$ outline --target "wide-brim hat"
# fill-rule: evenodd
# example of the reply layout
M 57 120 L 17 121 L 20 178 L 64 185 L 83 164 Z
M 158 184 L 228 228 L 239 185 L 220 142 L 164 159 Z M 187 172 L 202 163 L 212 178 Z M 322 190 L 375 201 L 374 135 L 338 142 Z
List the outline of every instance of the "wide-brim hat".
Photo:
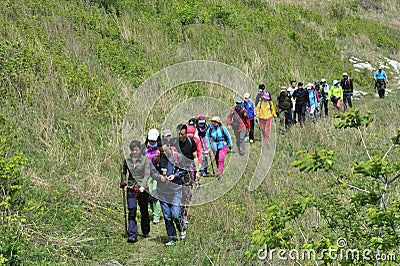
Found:
M 269 93 L 264 93 L 264 95 L 262 97 L 263 99 L 270 100 L 270 96 Z
M 216 122 L 220 124 L 222 124 L 221 118 L 217 116 L 215 116 L 211 118 L 212 123 L 213 122 Z

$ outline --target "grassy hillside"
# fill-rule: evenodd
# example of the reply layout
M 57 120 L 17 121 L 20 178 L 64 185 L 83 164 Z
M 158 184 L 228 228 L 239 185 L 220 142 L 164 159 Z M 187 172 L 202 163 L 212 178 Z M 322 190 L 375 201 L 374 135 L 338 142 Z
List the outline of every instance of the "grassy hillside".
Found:
M 372 93 L 355 104 L 361 111 L 374 111 L 375 119 L 365 132 L 371 152 L 382 156 L 399 126 L 399 97 L 396 93 L 382 101 L 373 96 L 373 82 L 369 71 L 355 72 L 348 58 L 353 55 L 376 65 L 386 57 L 400 62 L 399 2 L 395 0 L 371 1 L 367 0 L 307 1 L 284 1 L 239 0 L 231 1 L 132 1 L 118 0 L 76 1 L 2 0 L 0 4 L 0 59 L 1 153 L 1 209 L 0 262 L 10 265 L 52 265 L 64 263 L 70 265 L 102 265 L 113 259 L 122 264 L 171 265 L 230 265 L 263 263 L 246 257 L 245 252 L 251 249 L 251 233 L 266 226 L 262 216 L 268 206 L 284 201 L 287 205 L 307 194 L 317 196 L 332 188 L 332 184 L 320 181 L 325 175 L 304 175 L 290 165 L 299 150 L 332 149 L 345 165 L 354 160 L 366 160 L 365 153 L 360 147 L 360 140 L 351 129 L 339 131 L 333 128 L 333 117 L 302 129 L 296 128 L 289 134 L 279 138 L 273 165 L 264 183 L 254 192 L 247 191 L 247 185 L 256 166 L 252 159 L 248 165 L 244 176 L 231 191 L 212 203 L 192 208 L 188 238 L 175 249 L 164 249 L 165 233 L 164 224 L 151 227 L 153 238 L 129 246 L 123 237 L 123 210 L 119 188 L 119 165 L 123 157 L 121 143 L 122 124 L 135 89 L 159 70 L 175 63 L 201 59 L 218 61 L 240 69 L 257 83 L 266 83 L 269 91 L 276 93 L 292 79 L 307 82 L 325 77 L 329 81 L 340 78 L 342 72 L 348 72 L 355 82 L 355 88 Z M 185 99 L 197 96 L 210 95 L 231 106 L 234 96 L 218 85 L 195 83 L 173 89 L 153 112 L 146 126 L 158 126 L 167 114 L 162 107 L 171 109 Z M 325 227 L 324 222 L 314 218 L 315 213 L 306 213 L 299 218 L 300 229 L 292 240 L 301 245 L 301 231 L 310 236 L 315 226 Z M 390 72 L 390 88 L 397 91 L 394 71 Z M 389 160 L 398 161 L 398 150 L 394 149 Z M 256 146 L 249 157 L 256 159 L 260 150 Z

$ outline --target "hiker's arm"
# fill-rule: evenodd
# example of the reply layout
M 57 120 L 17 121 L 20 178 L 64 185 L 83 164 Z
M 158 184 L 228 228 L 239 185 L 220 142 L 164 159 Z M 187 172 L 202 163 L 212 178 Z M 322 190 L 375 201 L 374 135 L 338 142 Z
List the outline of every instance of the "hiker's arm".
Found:
M 232 118 L 232 108 L 229 112 L 228 116 L 227 117 L 227 126 L 230 127 L 231 126 Z
M 196 179 L 197 181 L 200 176 L 199 159 L 198 161 L 197 151 L 195 151 L 194 153 L 193 151 L 194 162 L 196 174 Z
M 206 147 L 208 151 L 211 147 L 211 143 L 210 139 L 211 137 L 209 132 L 210 132 L 209 128 L 206 132 L 205 138 L 206 140 Z
M 224 133 L 228 140 L 228 146 L 231 147 L 233 146 L 232 140 L 230 135 L 228 131 L 224 126 L 222 129 L 224 132 Z
M 150 165 L 150 169 L 151 177 L 155 180 L 160 182 L 164 182 L 161 179 L 162 175 L 158 172 L 154 165 L 155 157 L 154 159 L 153 157 L 152 162 Z
M 148 158 L 144 158 L 145 160 L 144 173 L 143 171 L 144 175 L 143 180 L 140 185 L 141 192 L 143 192 L 147 184 L 149 179 L 150 169 L 150 164 L 148 160 L 146 159 Z M 144 189 L 141 189 L 142 188 Z

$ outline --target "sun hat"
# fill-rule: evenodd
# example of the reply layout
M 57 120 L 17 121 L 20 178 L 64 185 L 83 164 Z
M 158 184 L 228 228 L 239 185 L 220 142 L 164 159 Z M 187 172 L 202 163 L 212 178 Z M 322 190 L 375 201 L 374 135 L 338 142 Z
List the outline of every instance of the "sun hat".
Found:
M 263 99 L 270 100 L 270 96 L 269 93 L 264 93 L 264 95 L 262 97 Z
M 221 117 L 215 116 L 211 118 L 212 123 L 213 122 L 216 122 L 220 124 L 222 124 L 222 122 L 220 118 Z

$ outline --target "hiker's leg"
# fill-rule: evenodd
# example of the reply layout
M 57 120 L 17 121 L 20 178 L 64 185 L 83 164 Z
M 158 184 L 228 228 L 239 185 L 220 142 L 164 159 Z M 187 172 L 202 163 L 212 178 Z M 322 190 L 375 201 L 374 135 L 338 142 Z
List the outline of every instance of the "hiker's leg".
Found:
M 246 149 L 245 148 L 245 139 L 247 131 L 247 129 L 242 129 L 240 132 L 240 152 L 243 153 L 244 153 Z
M 338 113 L 340 113 L 340 107 L 342 99 L 339 99 L 337 102 L 336 106 L 337 106 Z
M 273 119 L 271 116 L 270 118 L 266 120 L 266 130 L 265 141 L 269 141 L 271 128 L 272 120 Z
M 180 232 L 186 230 L 183 219 L 182 220 L 181 210 L 180 206 L 172 203 L 171 210 L 172 219 L 175 225 L 177 230 Z M 175 230 L 175 227 L 174 228 Z
M 219 150 L 218 151 L 218 175 L 219 175 L 223 174 L 224 166 L 224 159 L 227 153 L 227 146 L 225 146 Z
M 266 121 L 265 119 L 261 119 L 260 117 L 259 121 L 260 129 L 262 136 L 262 140 L 265 140 L 265 135 L 266 131 L 265 133 L 266 127 Z
M 349 93 L 348 98 L 348 104 L 351 109 L 353 107 L 352 102 L 351 93 Z
M 143 234 L 149 234 L 150 230 L 150 224 L 148 207 L 149 195 L 146 191 L 144 191 L 138 195 L 138 204 L 140 209 L 141 217 L 141 229 Z
M 236 130 L 234 130 L 234 134 L 236 139 L 236 145 L 239 151 L 240 151 L 240 131 Z
M 155 220 L 159 220 L 160 219 L 161 209 L 160 203 L 158 199 L 157 198 L 156 191 L 157 185 L 157 181 L 150 177 L 148 183 L 149 191 L 152 196 L 150 200 L 150 205 L 153 212 L 153 222 L 155 218 Z
M 128 188 L 127 191 L 127 197 L 128 217 L 128 230 L 127 235 L 128 233 L 128 238 L 136 238 L 138 235 L 138 229 L 136 220 L 137 204 L 137 200 L 135 196 L 135 193 L 133 189 Z
M 180 208 L 183 220 L 188 220 L 188 216 L 189 208 L 191 197 L 191 185 L 183 185 L 182 188 L 182 198 L 181 196 L 182 203 L 182 207 Z M 179 205 L 178 203 L 177 205 Z
M 250 122 L 250 127 L 249 138 L 250 140 L 254 140 L 254 119 L 251 119 Z
M 287 113 L 285 111 L 287 110 L 279 109 L 278 113 L 279 119 L 279 126 L 280 132 L 282 135 L 285 131 L 286 123 L 286 117 Z
M 164 218 L 165 224 L 167 233 L 169 240 L 177 240 L 176 230 L 172 219 L 172 214 L 171 210 L 172 204 L 162 201 L 160 202 Z

